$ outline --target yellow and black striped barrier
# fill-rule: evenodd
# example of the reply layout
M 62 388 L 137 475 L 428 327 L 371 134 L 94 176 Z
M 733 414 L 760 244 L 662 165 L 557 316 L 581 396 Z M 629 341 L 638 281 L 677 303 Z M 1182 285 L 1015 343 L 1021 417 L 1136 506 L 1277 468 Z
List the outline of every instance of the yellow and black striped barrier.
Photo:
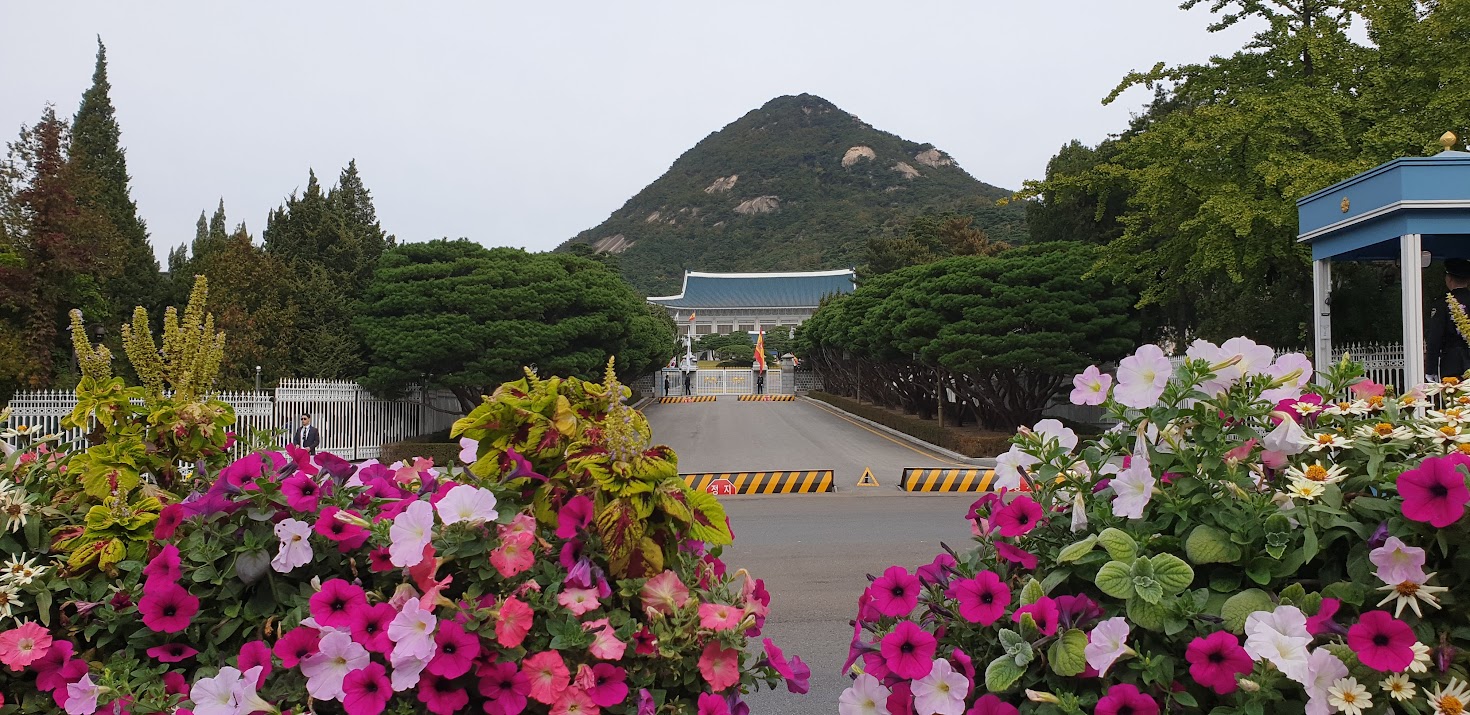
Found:
M 701 402 L 712 402 L 716 401 L 716 396 L 712 395 L 699 395 L 697 396 L 667 396 L 659 398 L 659 403 L 664 404 L 688 403 Z
M 910 492 L 968 492 L 989 491 L 994 481 L 994 470 L 986 468 L 904 468 L 901 480 L 901 488 Z
M 719 479 L 729 483 L 727 494 L 782 494 L 834 492 L 833 470 L 823 470 L 734 472 L 716 473 L 689 473 L 680 475 L 691 488 L 708 492 Z
M 740 395 L 738 398 L 739 401 L 794 401 L 796 395 L 784 394 L 763 394 L 761 395 Z

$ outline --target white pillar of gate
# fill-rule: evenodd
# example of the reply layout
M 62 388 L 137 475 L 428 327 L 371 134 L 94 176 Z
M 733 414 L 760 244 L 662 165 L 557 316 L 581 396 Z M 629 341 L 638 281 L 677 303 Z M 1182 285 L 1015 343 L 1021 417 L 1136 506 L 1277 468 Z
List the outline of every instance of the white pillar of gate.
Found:
M 1318 259 L 1313 261 L 1313 338 L 1312 342 L 1315 367 L 1319 374 L 1326 372 L 1332 362 L 1331 302 L 1332 274 L 1330 259 Z
M 1423 313 L 1423 288 L 1421 259 L 1422 239 L 1421 234 L 1408 234 L 1400 237 L 1400 263 L 1401 273 L 1405 383 L 1402 387 L 1406 390 L 1425 379 L 1425 355 Z

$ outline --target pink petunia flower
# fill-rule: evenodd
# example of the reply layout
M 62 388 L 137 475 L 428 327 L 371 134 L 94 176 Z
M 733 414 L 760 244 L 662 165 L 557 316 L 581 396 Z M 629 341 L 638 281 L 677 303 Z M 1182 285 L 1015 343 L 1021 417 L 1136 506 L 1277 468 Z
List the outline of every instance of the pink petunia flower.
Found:
M 1020 548 L 1004 542 L 995 542 L 998 557 L 1004 560 L 1018 564 L 1026 570 L 1033 570 L 1037 567 L 1038 561 L 1037 557 L 1033 554 Z
M 1142 346 L 1132 355 L 1121 360 L 1117 371 L 1117 383 L 1113 392 L 1114 399 L 1125 406 L 1141 409 L 1152 407 L 1161 396 L 1173 372 L 1173 366 L 1157 345 L 1148 344 Z
M 1341 603 L 1337 598 L 1323 598 L 1316 614 L 1307 618 L 1307 628 L 1309 633 L 1314 636 L 1320 635 L 1331 632 L 1344 633 L 1342 627 L 1334 621 L 1334 617 L 1340 607 Z
M 1074 388 L 1069 395 L 1070 402 L 1075 405 L 1100 405 L 1105 402 L 1112 383 L 1112 377 L 1106 373 L 1101 373 L 1096 365 L 1091 365 L 1073 379 Z
M 62 671 L 70 663 L 83 663 L 82 673 L 86 671 L 85 662 L 72 660 L 74 646 L 69 640 L 54 640 L 47 652 L 32 662 L 29 668 L 37 675 L 36 686 L 39 690 L 50 692 L 63 687 L 68 683 L 80 677 L 80 673 L 67 674 Z
M 478 441 L 467 437 L 460 437 L 459 442 L 461 450 L 458 456 L 461 462 L 467 465 L 473 465 L 478 459 Z
M 964 709 L 964 701 L 970 684 L 963 674 L 954 672 L 952 665 L 945 659 L 940 658 L 933 661 L 930 673 L 912 683 L 911 690 L 914 697 L 915 706 L 919 712 L 932 713 L 936 715 L 960 715 Z
M 594 642 L 589 648 L 589 652 L 595 657 L 600 659 L 614 661 L 620 660 L 624 655 L 627 644 L 616 637 L 615 630 L 609 623 L 609 619 L 605 618 L 583 623 L 583 629 L 594 634 Z
M 1227 631 L 1219 631 L 1205 637 L 1197 637 L 1187 646 L 1186 659 L 1190 664 L 1189 672 L 1195 681 L 1221 695 L 1232 693 L 1238 688 L 1237 676 L 1250 673 L 1254 665 L 1251 658 L 1240 644 L 1238 637 Z
M 309 600 L 310 613 L 317 623 L 323 626 L 347 629 L 351 628 L 356 612 L 367 607 L 366 597 L 363 589 L 340 578 L 334 578 L 324 583 L 321 589 L 312 595 Z
M 1156 701 L 1139 691 L 1133 684 L 1113 684 L 1109 689 L 1107 695 L 1100 699 L 1094 711 L 1094 715 L 1158 715 L 1159 707 Z
M 362 645 L 369 651 L 384 654 L 391 652 L 393 644 L 388 634 L 388 628 L 399 612 L 388 603 L 380 603 L 351 611 L 351 623 L 349 627 L 354 641 Z
M 420 599 L 408 599 L 390 624 L 388 630 L 389 637 L 394 643 L 393 656 L 398 657 L 410 657 L 426 661 L 430 659 L 436 651 L 434 635 L 438 620 L 431 610 L 421 608 Z
M 994 526 L 998 527 L 1003 537 L 1014 538 L 1030 532 L 1042 519 L 1044 515 L 1042 508 L 1030 497 L 1025 495 L 1020 495 L 995 513 L 993 521 Z
M 700 693 L 697 702 L 697 708 L 696 715 L 730 715 L 729 705 L 725 698 L 712 693 Z
M 274 533 L 280 541 L 277 554 L 271 561 L 272 568 L 279 573 L 288 573 L 298 567 L 310 563 L 314 556 L 309 540 L 311 528 L 308 523 L 291 518 L 286 518 L 273 526 Z
M 388 549 L 385 547 L 372 550 L 368 553 L 369 566 L 369 570 L 374 573 L 385 573 L 394 570 L 398 568 L 391 563 L 391 557 Z
M 392 687 L 383 665 L 373 662 L 363 668 L 353 671 L 345 676 L 342 687 L 344 693 L 343 706 L 348 715 L 377 715 L 382 712 L 393 695 Z
M 165 693 L 169 695 L 187 695 L 189 691 L 189 684 L 182 674 L 174 671 L 165 672 L 161 677 L 164 685 Z
M 785 679 L 789 691 L 796 694 L 806 694 L 810 688 L 810 670 L 799 657 L 794 657 L 789 663 L 782 650 L 769 638 L 765 638 L 762 643 L 767 659 L 772 667 Z
M 895 617 L 907 617 L 917 605 L 921 587 L 919 579 L 900 566 L 890 566 L 870 586 L 868 590 L 872 596 L 872 606 L 884 615 Z
M 391 544 L 389 548 L 390 560 L 394 566 L 403 567 L 415 566 L 422 560 L 424 549 L 431 541 L 435 520 L 433 506 L 425 501 L 415 501 L 393 520 L 390 530 Z
M 389 661 L 392 668 L 390 679 L 392 689 L 396 692 L 402 692 L 419 685 L 424 671 L 427 665 L 427 659 L 418 658 L 411 655 L 395 651 L 389 655 Z
M 639 593 L 644 609 L 669 615 L 684 607 L 689 600 L 689 590 L 673 571 L 666 570 L 646 581 Z
M 474 660 L 480 653 L 479 639 L 476 635 L 466 632 L 462 626 L 452 621 L 444 621 L 439 624 L 439 628 L 435 635 L 437 652 L 427 665 L 427 672 L 445 678 L 452 679 L 468 673 Z
M 629 690 L 626 680 L 626 673 L 623 668 L 605 663 L 599 663 L 591 666 L 592 678 L 592 684 L 585 688 L 587 694 L 598 707 L 609 707 L 623 703 L 628 698 Z
M 1470 465 L 1470 456 L 1454 453 L 1441 457 L 1425 458 L 1417 468 L 1403 472 L 1398 478 L 1398 491 L 1403 498 L 1402 510 L 1405 517 L 1411 520 L 1428 523 L 1436 528 L 1445 528 L 1461 519 L 1470 500 L 1470 488 L 1466 487 L 1465 474 L 1458 468 L 1463 465 Z
M 11 671 L 20 671 L 46 655 L 53 643 L 53 639 L 48 630 L 35 622 L 27 621 L 18 627 L 0 633 L 0 662 L 10 667 Z
M 983 626 L 989 626 L 1001 617 L 1012 600 L 1012 594 L 1001 579 L 993 572 L 987 570 L 979 572 L 974 578 L 954 581 L 946 592 L 947 596 L 957 599 L 960 616 L 970 623 L 977 623 Z
M 592 522 L 594 511 L 593 501 L 585 495 L 579 494 L 568 500 L 562 507 L 558 513 L 556 536 L 563 539 L 570 539 L 575 537 Z
M 1423 567 L 1426 556 L 1424 549 L 1407 545 L 1395 535 L 1387 538 L 1382 546 L 1372 550 L 1369 557 L 1371 563 L 1378 567 L 1377 576 L 1386 583 L 1395 584 L 1407 581 L 1423 582 L 1427 577 Z
M 881 641 L 880 650 L 883 660 L 890 671 L 901 678 L 918 679 L 928 675 L 933 665 L 933 658 L 937 644 L 935 637 L 911 621 L 902 621 L 888 634 Z
M 318 652 L 321 632 L 314 628 L 301 626 L 293 629 L 282 636 L 275 644 L 272 649 L 274 655 L 282 661 L 283 667 L 290 668 L 296 667 L 301 659 Z
M 164 540 L 172 538 L 177 529 L 182 523 L 186 514 L 185 506 L 179 503 L 175 503 L 164 507 L 155 523 L 154 536 L 155 540 Z
M 147 655 L 163 663 L 172 663 L 179 662 L 198 654 L 197 650 L 187 645 L 180 643 L 171 643 L 149 648 L 145 651 Z
M 551 715 L 598 715 L 600 709 L 583 689 L 574 686 L 570 686 L 561 692 L 549 711 Z
M 454 485 L 447 490 L 444 497 L 435 504 L 435 508 L 442 522 L 446 525 L 463 522 L 468 523 L 491 522 L 498 518 L 497 499 L 489 489 L 467 485 Z
M 89 674 L 84 674 L 79 681 L 67 685 L 65 689 L 66 699 L 64 707 L 68 715 L 91 715 L 97 711 L 97 700 L 100 693 L 100 687 L 93 683 Z
M 711 603 L 704 603 L 699 606 L 698 610 L 700 617 L 700 627 L 716 631 L 724 631 L 733 629 L 738 626 L 744 614 L 743 610 L 727 604 Z
M 566 588 L 557 597 L 557 602 L 568 609 L 576 616 L 581 616 L 600 607 L 600 602 L 598 598 L 598 592 L 596 588 Z
M 367 542 L 371 532 L 358 524 L 345 522 L 335 517 L 340 511 L 359 519 L 361 515 L 351 510 L 343 510 L 335 506 L 328 506 L 322 510 L 313 527 L 316 532 L 338 544 L 339 551 L 346 553 L 357 549 Z
M 462 712 L 468 702 L 468 694 L 463 687 L 455 683 L 452 679 L 444 678 L 430 674 L 425 674 L 420 682 L 417 692 L 418 700 L 426 705 L 427 710 L 436 715 L 456 715 Z
M 180 553 L 176 545 L 170 543 L 165 545 L 157 556 L 152 559 L 143 570 L 143 574 L 146 580 L 151 581 L 155 580 L 169 582 L 178 581 L 182 575 Z
M 482 666 L 479 671 L 478 691 L 489 700 L 482 706 L 488 715 L 518 715 L 525 709 L 530 691 L 530 682 L 514 663 L 496 662 Z
M 521 601 L 514 596 L 510 596 L 501 604 L 495 626 L 496 640 L 502 647 L 513 648 L 519 647 L 532 627 L 534 619 L 534 613 L 529 605 Z
M 1109 668 L 1120 658 L 1133 652 L 1126 644 L 1130 629 L 1126 619 L 1122 617 L 1113 617 L 1098 623 L 1088 635 L 1090 641 L 1083 650 L 1088 666 L 1105 676 Z
M 1031 604 L 1017 608 L 1011 617 L 1014 622 L 1020 623 L 1023 615 L 1030 614 L 1043 635 L 1050 636 L 1055 634 L 1058 627 L 1060 613 L 1055 600 L 1049 597 L 1042 596 L 1039 600 Z
M 504 541 L 491 553 L 490 562 L 504 578 L 511 578 L 527 570 L 533 566 L 535 561 L 534 546 L 534 535 L 523 534 Z
M 699 671 L 713 691 L 721 691 L 739 681 L 740 675 L 738 663 L 739 652 L 732 648 L 724 648 L 716 641 L 709 641 L 703 650 L 698 662 Z
M 259 667 L 259 674 L 254 685 L 257 688 L 263 687 L 266 680 L 273 670 L 271 648 L 261 639 L 243 644 L 240 650 L 237 661 L 237 668 L 245 672 L 250 672 Z
M 300 664 L 300 670 L 307 679 L 307 691 L 314 698 L 322 700 L 335 700 L 343 698 L 345 694 L 343 687 L 346 676 L 353 671 L 366 667 L 370 662 L 370 656 L 366 649 L 352 641 L 349 634 L 339 631 L 333 631 L 322 635 L 318 652 L 303 659 Z
M 282 481 L 281 486 L 281 492 L 286 498 L 288 507 L 294 511 L 312 514 L 318 511 L 321 496 L 331 494 L 330 487 L 320 485 L 308 475 L 299 473 Z
M 987 692 L 976 701 L 965 715 L 1019 715 L 1019 709 L 1015 706 L 1005 702 L 993 694 Z
M 199 609 L 200 605 L 199 599 L 177 584 L 171 582 L 163 583 L 153 579 L 145 583 L 144 595 L 138 604 L 138 609 L 144 623 L 151 631 L 166 633 L 176 633 L 185 629 Z
M 543 651 L 526 657 L 522 662 L 522 669 L 530 684 L 529 698 L 548 705 L 555 703 L 570 682 L 570 673 L 560 653 L 556 651 Z
M 1411 627 L 1384 611 L 1374 610 L 1361 614 L 1358 623 L 1348 628 L 1347 643 L 1363 664 L 1380 672 L 1402 673 L 1414 660 L 1414 646 L 1418 641 Z

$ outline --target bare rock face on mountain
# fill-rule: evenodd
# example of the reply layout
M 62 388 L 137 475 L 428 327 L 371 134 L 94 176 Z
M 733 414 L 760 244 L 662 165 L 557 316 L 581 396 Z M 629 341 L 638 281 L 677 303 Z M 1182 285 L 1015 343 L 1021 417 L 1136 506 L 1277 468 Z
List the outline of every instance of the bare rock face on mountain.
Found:
M 634 287 L 650 296 L 677 293 L 685 270 L 744 272 L 815 270 L 851 267 L 862 263 L 868 238 L 899 230 L 915 215 L 954 212 L 969 214 L 993 239 L 1017 242 L 1025 237 L 1025 210 L 1020 201 L 1000 208 L 995 201 L 1012 193 L 976 180 L 939 149 L 874 128 L 822 98 L 805 94 L 776 98 L 705 138 L 678 158 L 665 174 L 638 192 L 601 224 L 566 242 L 586 244 L 601 252 L 619 253 L 618 266 Z

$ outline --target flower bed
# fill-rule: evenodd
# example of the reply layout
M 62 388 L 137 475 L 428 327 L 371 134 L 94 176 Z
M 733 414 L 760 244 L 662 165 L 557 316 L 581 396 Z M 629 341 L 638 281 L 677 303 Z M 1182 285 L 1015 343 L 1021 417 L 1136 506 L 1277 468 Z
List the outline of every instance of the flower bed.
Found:
M 1116 379 L 1092 368 L 1076 378 L 1075 404 L 1103 404 L 1123 425 L 1095 440 L 1084 441 L 1052 419 L 1022 432 L 997 466 L 998 482 L 1011 491 L 981 497 L 970 510 L 976 544 L 965 552 L 947 551 L 916 572 L 891 567 L 860 596 L 849 660 L 856 677 L 838 706 L 841 714 L 1156 713 L 1461 713 L 1470 703 L 1466 672 L 1470 633 L 1466 586 L 1470 571 L 1467 469 L 1470 464 L 1470 389 L 1455 380 L 1419 386 L 1402 397 L 1362 379 L 1360 369 L 1344 361 L 1314 384 L 1307 359 L 1236 339 L 1219 346 L 1198 341 L 1177 373 L 1154 345 L 1121 362 Z
M 0 582 L 0 713 L 179 713 L 237 715 L 260 712 L 375 713 L 723 713 L 747 712 L 741 696 L 762 685 L 805 692 L 809 672 L 799 658 L 788 659 L 768 638 L 755 654 L 746 645 L 760 634 L 770 600 L 762 582 L 743 571 L 728 573 L 718 554 L 733 538 L 719 501 L 684 486 L 668 448 L 649 446 L 647 422 L 622 402 L 628 393 L 609 372 L 605 383 L 533 377 L 505 385 L 454 428 L 466 440 L 468 469 L 422 459 L 354 465 L 329 454 L 261 452 L 225 465 L 223 423 L 203 390 L 180 390 L 192 379 L 208 383 L 201 295 L 197 315 L 192 301 L 181 332 L 172 313 L 156 388 L 127 388 L 104 370 L 107 355 L 76 336 L 86 372 L 74 424 L 97 424 L 88 444 L 66 450 L 12 430 L 24 442 L 0 467 L 0 551 L 10 555 Z M 134 365 L 153 354 L 143 316 Z M 192 455 L 193 471 L 175 468 L 181 454 Z

